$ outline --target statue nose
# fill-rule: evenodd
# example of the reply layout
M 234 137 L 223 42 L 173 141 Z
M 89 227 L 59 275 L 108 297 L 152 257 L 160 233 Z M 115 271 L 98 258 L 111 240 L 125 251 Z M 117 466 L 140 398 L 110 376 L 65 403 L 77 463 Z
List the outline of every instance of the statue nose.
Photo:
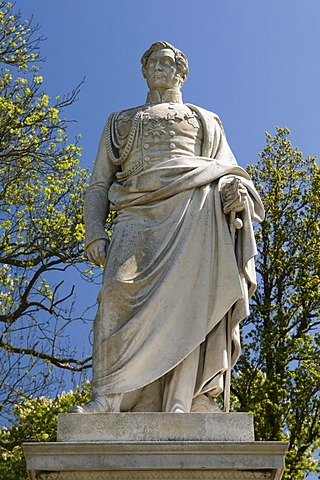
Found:
M 156 65 L 155 66 L 155 70 L 162 70 L 162 65 L 160 61 L 157 61 Z

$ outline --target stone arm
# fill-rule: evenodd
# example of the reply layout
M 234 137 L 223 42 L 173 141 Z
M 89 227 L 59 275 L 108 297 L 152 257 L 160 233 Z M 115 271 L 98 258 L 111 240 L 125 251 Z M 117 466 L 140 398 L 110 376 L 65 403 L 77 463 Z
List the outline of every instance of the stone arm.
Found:
M 221 181 L 221 198 L 224 212 L 227 216 L 232 212 L 238 213 L 244 210 L 249 194 L 247 189 L 243 184 L 240 179 L 236 177 L 230 178 L 229 174 Z M 215 115 L 215 122 L 217 122 L 219 126 L 215 136 L 217 144 L 215 147 L 216 151 L 214 158 L 224 160 L 231 164 L 237 165 L 237 162 L 227 141 L 221 121 L 217 115 Z
M 108 236 L 105 231 L 105 225 L 107 217 L 109 213 L 109 205 L 108 192 L 110 187 L 116 178 L 117 167 L 113 165 L 107 154 L 106 135 L 104 128 L 99 144 L 98 151 L 90 181 L 85 197 L 84 204 L 84 218 L 86 233 L 86 250 L 89 260 L 98 265 L 104 265 L 106 257 L 106 252 L 108 245 Z

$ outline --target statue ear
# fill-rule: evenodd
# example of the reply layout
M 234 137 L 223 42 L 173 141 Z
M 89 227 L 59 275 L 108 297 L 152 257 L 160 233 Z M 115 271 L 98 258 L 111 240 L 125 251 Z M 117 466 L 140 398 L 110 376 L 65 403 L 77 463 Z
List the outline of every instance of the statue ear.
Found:
M 185 82 L 186 78 L 186 76 L 181 74 L 182 73 L 177 72 L 176 77 L 178 80 L 179 78 L 179 84 L 180 88 Z

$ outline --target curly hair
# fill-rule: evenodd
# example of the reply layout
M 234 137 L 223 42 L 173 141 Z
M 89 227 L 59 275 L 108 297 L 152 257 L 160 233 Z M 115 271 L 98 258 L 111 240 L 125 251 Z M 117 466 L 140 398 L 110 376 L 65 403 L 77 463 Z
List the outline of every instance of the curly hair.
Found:
M 145 52 L 141 58 L 142 69 L 142 73 L 145 79 L 146 77 L 146 68 L 148 60 L 151 54 L 159 50 L 166 49 L 170 49 L 174 52 L 177 69 L 182 81 L 182 85 L 186 81 L 188 74 L 189 69 L 188 68 L 188 60 L 185 54 L 167 42 L 163 41 L 157 41 L 151 45 L 149 49 Z

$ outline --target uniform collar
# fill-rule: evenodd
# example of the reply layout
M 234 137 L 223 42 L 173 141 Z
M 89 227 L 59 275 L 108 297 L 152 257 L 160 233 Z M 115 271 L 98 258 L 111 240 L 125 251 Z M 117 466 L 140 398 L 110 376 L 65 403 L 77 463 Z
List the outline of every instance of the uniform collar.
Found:
M 161 95 L 159 91 L 155 90 L 150 90 L 147 95 L 146 103 L 183 103 L 182 100 L 182 96 L 179 87 L 165 90 L 163 94 Z

